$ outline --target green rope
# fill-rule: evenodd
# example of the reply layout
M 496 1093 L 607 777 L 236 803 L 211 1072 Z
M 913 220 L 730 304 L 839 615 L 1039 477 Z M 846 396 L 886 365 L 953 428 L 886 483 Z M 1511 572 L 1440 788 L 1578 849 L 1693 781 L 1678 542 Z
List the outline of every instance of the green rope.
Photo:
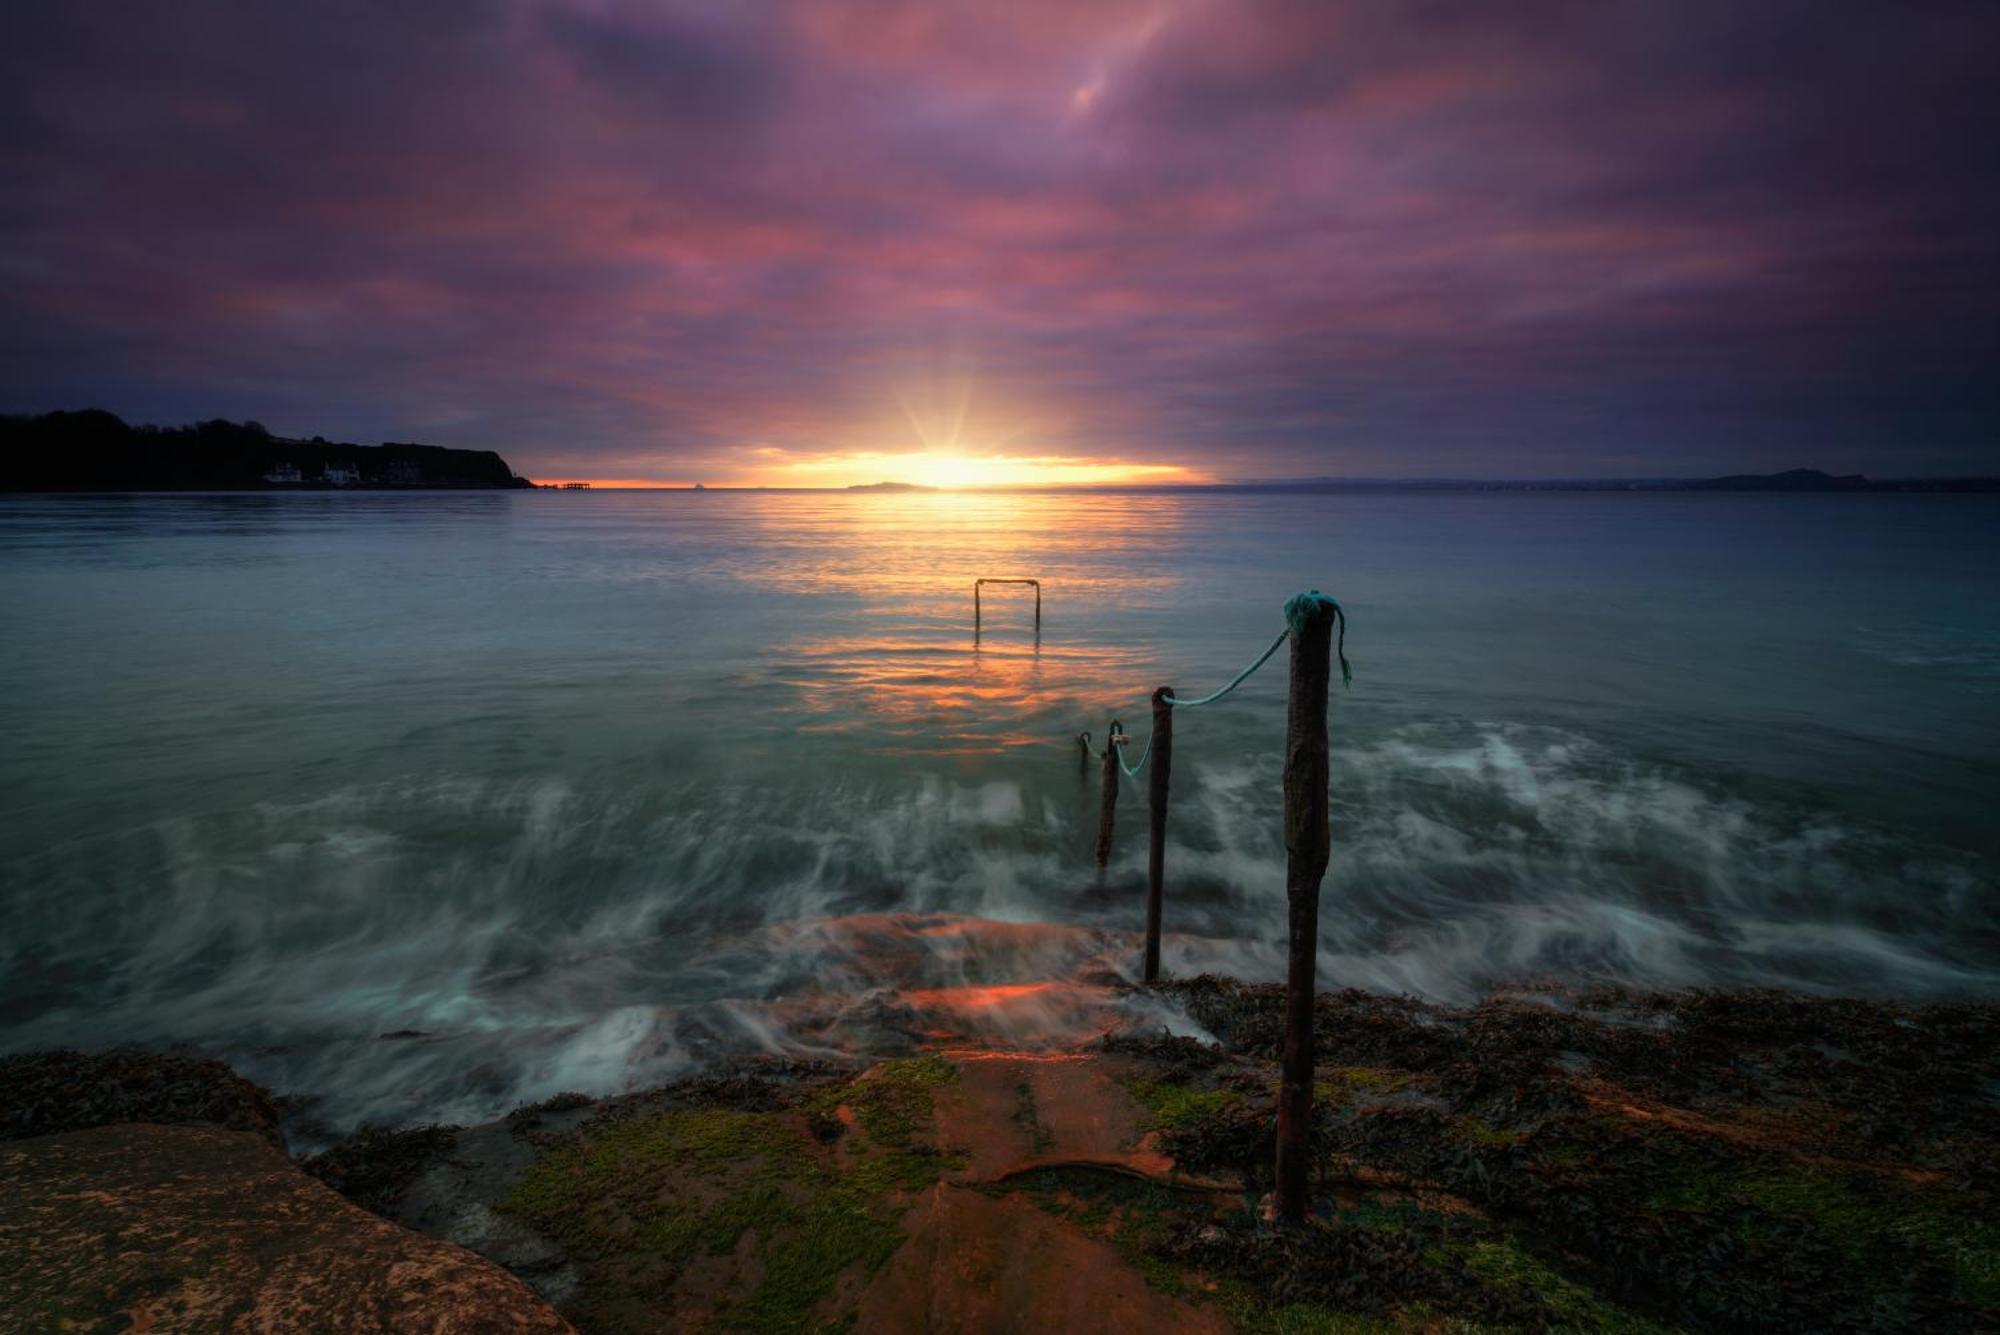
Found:
M 1119 748 L 1120 741 L 1130 737 L 1119 727 L 1110 734 L 1109 746 L 1120 767 L 1128 777 L 1136 777 L 1149 758 L 1153 738 L 1150 733 L 1138 760 L 1128 767 L 1125 763 L 1123 755 Z
M 1344 640 L 1346 625 L 1344 611 L 1336 600 L 1315 589 L 1296 595 L 1286 602 L 1285 615 L 1289 630 L 1303 633 L 1311 613 L 1318 609 L 1329 609 L 1335 620 L 1337 631 L 1336 653 L 1342 673 L 1344 687 L 1351 687 L 1352 671 L 1344 652 Z
M 1345 615 L 1338 602 L 1316 590 L 1293 596 L 1284 607 L 1287 626 L 1257 660 L 1244 669 L 1222 688 L 1200 699 L 1183 700 L 1173 696 L 1164 697 L 1167 703 L 1175 707 L 1194 707 L 1209 704 L 1228 695 L 1267 662 L 1293 632 L 1302 630 L 1311 611 L 1318 607 L 1330 608 L 1338 629 L 1339 647 L 1337 651 L 1344 687 L 1351 686 L 1351 668 L 1344 654 Z
M 1266 662 L 1286 640 L 1291 632 L 1289 627 L 1282 631 L 1258 659 L 1243 670 L 1225 686 L 1207 696 L 1193 700 L 1183 700 L 1170 695 L 1165 697 L 1165 702 L 1174 707 L 1194 707 L 1209 704 L 1229 694 Z
M 1346 621 L 1344 611 L 1335 599 L 1315 589 L 1296 595 L 1287 601 L 1284 612 L 1287 625 L 1261 655 L 1220 689 L 1199 699 L 1185 700 L 1169 695 L 1162 698 L 1171 707 L 1188 708 L 1214 703 L 1231 693 L 1267 662 L 1292 634 L 1303 632 L 1314 612 L 1330 609 L 1337 630 L 1336 651 L 1344 688 L 1351 687 L 1352 671 L 1344 652 Z M 1119 748 L 1119 741 L 1129 736 L 1115 720 L 1107 745 L 1127 777 L 1136 777 L 1149 758 L 1153 738 L 1150 734 L 1138 760 L 1128 767 Z

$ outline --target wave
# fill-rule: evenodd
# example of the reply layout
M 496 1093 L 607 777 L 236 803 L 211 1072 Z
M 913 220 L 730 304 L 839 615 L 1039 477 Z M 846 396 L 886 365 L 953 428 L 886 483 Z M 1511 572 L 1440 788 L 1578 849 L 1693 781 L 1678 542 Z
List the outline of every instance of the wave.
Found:
M 0 868 L 8 917 L 0 1007 L 7 1048 L 191 1042 L 219 1051 L 279 1091 L 314 1092 L 324 1127 L 425 1118 L 472 1121 L 568 1088 L 599 1094 L 659 1081 L 743 1053 L 839 1061 L 937 1043 L 1060 1045 L 1124 1023 L 1191 1028 L 1173 1008 L 1133 991 L 1145 850 L 1134 818 L 1105 877 L 1088 869 L 1096 791 L 1068 765 L 1009 779 L 961 779 L 942 772 L 720 775 L 697 785 L 611 771 L 588 779 L 428 779 L 343 788 L 317 798 L 160 821 L 58 846 Z M 1573 730 L 1440 720 L 1336 745 L 1333 862 L 1321 908 L 1321 982 L 1455 1001 L 1526 979 L 1932 996 L 2000 991 L 2000 930 L 1980 863 L 1804 804 L 1623 755 Z M 1188 752 L 1175 776 L 1165 963 L 1170 972 L 1281 978 L 1285 914 L 1276 757 Z

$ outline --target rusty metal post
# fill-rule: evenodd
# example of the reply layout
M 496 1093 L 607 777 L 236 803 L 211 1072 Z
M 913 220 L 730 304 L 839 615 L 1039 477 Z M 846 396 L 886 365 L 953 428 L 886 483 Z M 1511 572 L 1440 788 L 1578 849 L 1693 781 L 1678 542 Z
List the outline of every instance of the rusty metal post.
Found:
M 1152 726 L 1149 786 L 1149 836 L 1148 881 L 1143 982 L 1157 982 L 1159 971 L 1164 880 L 1164 849 L 1172 752 L 1173 688 L 1162 685 L 1152 695 Z
M 1312 1119 L 1313 1043 L 1319 896 L 1329 857 L 1327 714 L 1330 646 L 1334 616 L 1332 603 L 1315 593 L 1296 596 L 1285 608 L 1291 630 L 1290 682 L 1283 784 L 1289 913 L 1289 955 L 1276 1158 L 1276 1216 L 1282 1225 L 1302 1225 L 1309 1210 L 1310 1132 Z
M 1034 587 L 1036 599 L 1035 610 L 1035 630 L 1038 640 L 1041 629 L 1041 611 L 1042 595 L 1040 581 L 1034 578 L 996 577 L 983 577 L 975 580 L 975 636 L 980 632 L 983 618 L 982 593 L 984 584 L 1029 585 Z
M 1117 753 L 1118 740 L 1122 733 L 1122 724 L 1114 719 L 1110 726 L 1102 761 L 1102 794 L 1096 848 L 1096 863 L 1101 872 L 1108 864 L 1113 836 L 1120 773 L 1120 763 Z

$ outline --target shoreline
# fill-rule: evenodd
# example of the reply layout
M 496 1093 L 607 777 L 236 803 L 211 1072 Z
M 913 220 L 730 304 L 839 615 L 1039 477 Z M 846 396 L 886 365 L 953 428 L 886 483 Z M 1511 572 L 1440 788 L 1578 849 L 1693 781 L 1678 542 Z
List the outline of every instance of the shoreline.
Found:
M 1515 988 L 1462 1008 L 1350 991 L 1321 993 L 1316 1038 L 1315 1219 L 1303 1233 L 1274 1232 L 1260 1216 L 1269 1181 L 1280 991 L 1206 976 L 1159 986 L 1219 1041 L 1216 1045 L 1132 1026 L 1054 1051 L 1023 1051 L 947 1041 L 855 1071 L 824 1063 L 746 1059 L 659 1088 L 605 1098 L 565 1094 L 476 1127 L 369 1128 L 297 1166 L 419 1238 L 465 1248 L 527 1284 L 579 1329 L 793 1329 L 846 1320 L 861 1328 L 1089 1328 L 1089 1312 L 1127 1311 L 1165 1329 L 1811 1329 L 1863 1320 L 1877 1328 L 1973 1329 L 2000 1317 L 2000 1230 L 1990 1223 L 2000 1164 L 2000 1002 L 1873 1002 L 1776 992 Z M 6 1057 L 6 1151 L 47 1153 L 95 1122 L 223 1126 L 244 1140 L 277 1135 L 277 1107 L 220 1063 L 162 1054 L 86 1057 Z

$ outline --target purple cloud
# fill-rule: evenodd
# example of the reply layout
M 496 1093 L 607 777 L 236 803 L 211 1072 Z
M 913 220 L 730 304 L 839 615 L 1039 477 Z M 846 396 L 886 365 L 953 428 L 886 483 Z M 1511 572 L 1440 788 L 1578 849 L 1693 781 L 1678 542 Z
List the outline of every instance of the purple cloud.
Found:
M 903 2 L 728 6 L 521 2 L 483 4 L 14 4 L 0 25 L 0 409 L 103 405 L 140 421 L 254 415 L 282 431 L 490 446 L 543 475 L 733 479 L 845 452 L 911 450 L 951 429 L 971 452 L 1156 461 L 1232 478 L 1314 473 L 1506 475 L 1692 473 L 1806 464 L 1893 474 L 1998 468 L 2000 180 L 1982 115 L 2000 15 L 1978 4 L 1016 4 L 980 8 Z

